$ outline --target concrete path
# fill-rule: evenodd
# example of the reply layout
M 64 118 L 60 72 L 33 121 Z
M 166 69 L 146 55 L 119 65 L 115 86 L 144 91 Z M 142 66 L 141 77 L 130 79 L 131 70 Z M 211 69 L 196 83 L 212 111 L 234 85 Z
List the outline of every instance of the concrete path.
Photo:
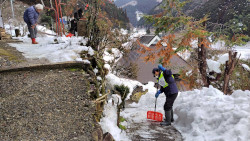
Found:
M 181 141 L 183 140 L 181 134 L 172 126 L 167 126 L 169 127 L 163 126 L 161 126 L 159 122 L 149 121 L 148 122 L 134 123 L 133 122 L 133 126 L 128 128 L 126 132 L 127 132 L 130 137 L 133 141 Z
M 139 115 L 136 112 L 134 115 L 133 114 L 131 115 L 130 116 L 129 122 L 126 130 L 127 135 L 129 136 L 132 141 L 183 141 L 181 133 L 172 126 L 162 126 L 161 127 L 160 122 L 153 121 L 153 120 L 133 120 L 133 116 L 137 116 Z M 127 100 L 125 107 L 126 107 L 124 112 L 138 111 L 139 110 L 135 107 L 131 107 L 130 105 L 132 102 L 130 99 L 128 102 Z M 146 119 L 146 115 L 140 115 L 138 116 L 144 116 L 145 116 L 145 119 Z

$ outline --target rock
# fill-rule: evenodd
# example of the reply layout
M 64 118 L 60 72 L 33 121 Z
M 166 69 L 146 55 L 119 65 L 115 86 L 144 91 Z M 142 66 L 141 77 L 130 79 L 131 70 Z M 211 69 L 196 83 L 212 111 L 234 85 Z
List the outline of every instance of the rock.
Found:
M 142 86 L 138 86 L 138 84 L 134 89 L 132 93 L 133 96 L 135 93 L 142 92 L 143 91 L 143 87 Z
M 103 137 L 103 132 L 101 127 L 99 125 L 96 130 L 95 128 L 95 130 L 92 134 L 93 140 L 96 141 L 102 141 Z
M 116 141 L 112 138 L 114 137 L 108 132 L 106 132 L 103 136 L 103 141 Z
M 132 98 L 131 99 L 136 102 L 140 102 L 139 101 L 142 95 L 144 95 L 149 91 L 147 90 L 143 92 L 134 93 L 136 94 L 132 95 Z
M 137 102 L 140 100 L 141 96 L 147 93 L 148 91 L 149 90 L 143 91 L 143 87 L 141 86 L 136 86 L 136 87 L 132 93 L 132 98 L 131 96 L 132 101 Z

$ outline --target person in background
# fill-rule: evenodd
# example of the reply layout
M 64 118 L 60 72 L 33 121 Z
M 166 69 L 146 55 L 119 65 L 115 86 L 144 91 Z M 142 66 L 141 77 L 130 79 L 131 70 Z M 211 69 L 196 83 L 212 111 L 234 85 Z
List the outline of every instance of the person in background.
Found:
M 38 42 L 36 42 L 37 30 L 36 25 L 37 27 L 38 18 L 41 11 L 42 13 L 43 9 L 43 5 L 39 4 L 37 4 L 35 5 L 30 7 L 26 9 L 24 13 L 23 18 L 27 25 L 28 29 L 30 33 L 30 36 L 32 40 L 32 44 L 38 44 Z
M 153 68 L 152 72 L 154 76 L 157 80 L 159 86 L 160 85 L 161 86 L 160 91 L 159 89 L 155 95 L 155 96 L 157 99 L 159 95 L 164 92 L 166 97 L 166 101 L 164 105 L 165 116 L 165 120 L 159 124 L 166 126 L 168 126 L 172 124 L 170 123 L 174 121 L 173 116 L 173 107 L 172 109 L 175 100 L 178 94 L 178 89 L 173 76 L 171 70 L 168 70 L 165 68 L 160 64 L 159 63 L 158 68 Z

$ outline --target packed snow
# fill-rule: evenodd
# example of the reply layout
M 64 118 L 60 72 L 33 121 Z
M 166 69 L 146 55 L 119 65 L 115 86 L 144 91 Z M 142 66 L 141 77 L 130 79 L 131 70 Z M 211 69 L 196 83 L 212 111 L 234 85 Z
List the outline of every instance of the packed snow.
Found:
M 217 73 L 221 73 L 220 66 L 221 64 L 219 62 L 209 59 L 207 59 L 207 64 L 210 72 L 213 71 Z
M 134 27 L 133 32 L 130 36 L 130 39 L 140 38 L 142 36 L 146 34 L 146 29 L 139 29 L 135 28 Z
M 196 89 L 192 91 L 180 92 L 174 105 L 174 113 L 175 123 L 172 125 L 175 127 L 182 133 L 184 140 L 191 141 L 229 140 L 236 141 L 243 141 L 250 140 L 250 102 L 250 91 L 246 90 L 246 91 L 237 90 L 230 96 L 225 95 L 217 89 L 211 86 L 208 88 Z M 83 51 L 87 51 L 89 55 L 93 55 L 95 51 L 90 47 L 84 46 L 87 40 L 81 37 L 71 37 L 73 38 L 48 36 L 36 38 L 39 44 L 33 46 L 28 36 L 15 38 L 24 41 L 21 43 L 11 43 L 10 45 L 20 51 L 27 58 L 45 58 L 52 62 L 78 61 L 82 61 L 86 63 L 91 63 L 87 60 L 83 60 L 80 56 L 79 53 Z M 137 122 L 147 122 L 146 116 L 147 110 L 154 110 L 156 88 L 154 86 L 154 82 L 149 82 L 146 86 L 137 81 L 121 78 L 120 78 L 110 73 L 105 77 L 110 85 L 119 85 L 123 84 L 129 87 L 130 91 L 127 100 L 131 97 L 133 89 L 137 86 L 142 86 L 144 90 L 148 89 L 147 93 L 141 97 L 138 103 L 133 103 L 129 105 L 132 108 L 128 108 L 122 111 L 121 114 L 127 121 L 122 125 L 128 126 Z M 116 141 L 126 141 L 130 140 L 127 134 L 116 126 L 117 117 L 116 110 L 116 106 L 112 105 L 111 99 L 105 106 L 103 116 L 100 122 L 100 124 L 104 132 L 110 132 Z M 215 71 L 219 72 L 219 65 L 225 63 L 229 56 L 225 54 L 220 56 L 218 61 L 208 60 L 208 65 Z M 249 58 L 250 45 L 249 43 L 244 47 L 235 47 L 236 50 L 241 52 L 244 59 Z M 163 113 L 163 106 L 165 102 L 165 95 L 161 94 L 157 100 L 157 111 Z M 111 49 L 114 56 L 109 56 L 106 53 L 106 61 L 120 58 L 120 53 L 116 50 Z M 134 38 L 146 34 L 145 30 L 139 30 L 135 29 L 131 37 Z M 148 132 L 147 138 L 151 138 L 150 133 L 152 131 L 141 131 L 144 132 Z M 242 64 L 245 69 L 249 70 L 249 66 Z M 105 68 L 111 69 L 110 65 L 105 64 Z M 117 95 L 112 97 L 112 99 L 119 98 Z M 43 32 L 50 33 L 47 29 Z M 54 39 L 58 40 L 57 45 L 54 40 Z
M 245 141 L 250 140 L 250 133 L 249 135 L 250 127 L 250 91 L 244 91 L 238 90 L 233 93 L 232 96 L 225 95 L 217 89 L 211 86 L 208 88 L 203 88 L 200 90 L 189 91 L 180 93 L 175 103 L 174 107 L 174 111 L 177 117 L 176 121 L 174 125 L 182 134 L 185 140 L 190 141 L 205 141 L 216 140 Z
M 92 55 L 94 54 L 94 50 L 90 47 L 85 46 L 81 46 L 80 43 L 86 44 L 86 40 L 81 37 L 74 37 L 70 38 L 66 37 L 57 37 L 59 38 L 53 37 L 39 37 L 35 40 L 40 43 L 36 45 L 32 44 L 30 39 L 26 37 L 18 37 L 17 39 L 24 41 L 21 43 L 10 43 L 10 46 L 15 47 L 18 51 L 22 52 L 25 57 L 28 58 L 34 59 L 38 58 L 40 59 L 45 58 L 49 60 L 49 61 L 53 63 L 71 61 L 82 61 L 87 63 L 91 63 L 86 60 L 85 61 L 81 58 L 79 54 L 83 51 L 88 51 L 88 54 Z M 56 38 L 58 40 L 58 44 L 54 43 Z
M 117 108 L 114 106 L 113 106 L 111 101 L 110 101 L 104 106 L 104 110 L 103 113 L 104 113 L 103 117 L 100 121 L 100 124 L 102 128 L 104 133 L 107 132 L 109 132 L 113 137 L 116 141 L 128 141 L 130 140 L 126 134 L 126 132 L 121 130 L 117 125 L 116 123 L 117 121 Z
M 225 95 L 217 89 L 211 86 L 208 88 L 196 89 L 192 91 L 180 92 L 174 104 L 174 115 L 175 121 L 173 125 L 175 127 L 182 133 L 184 140 L 191 141 L 203 141 L 222 140 L 243 141 L 250 140 L 250 133 L 249 135 L 250 127 L 250 91 L 246 91 L 236 90 L 231 96 Z M 156 88 L 154 86 L 154 82 L 150 82 L 146 85 L 141 85 L 139 82 L 117 77 L 110 73 L 107 77 L 109 83 L 118 85 L 123 84 L 127 86 L 131 89 L 137 85 L 143 86 L 143 89 L 148 89 L 148 93 L 142 96 L 139 103 L 131 103 L 129 106 L 134 108 L 128 108 L 121 112 L 121 114 L 126 120 L 125 126 L 129 126 L 134 123 L 141 122 L 147 122 L 146 115 L 147 111 L 154 109 Z M 106 131 L 110 131 L 116 140 L 120 141 L 125 140 L 129 140 L 125 133 L 116 127 L 114 122 L 112 125 L 110 119 L 117 120 L 115 116 L 116 112 L 115 107 L 108 103 L 105 107 L 104 116 L 101 121 L 102 128 Z M 157 112 L 164 113 L 163 108 L 165 101 L 165 95 L 161 94 L 157 100 Z M 151 131 L 148 131 L 147 138 L 151 138 L 153 136 L 150 136 Z M 108 115 L 113 115 L 112 117 Z
M 54 31 L 50 30 L 43 26 L 39 25 L 37 25 L 37 30 L 43 33 L 50 35 L 56 35 L 56 33 Z
M 250 43 L 249 41 L 246 45 L 240 46 L 234 46 L 233 49 L 234 50 L 238 52 L 238 54 L 242 54 L 241 55 L 240 59 L 246 60 L 250 59 Z

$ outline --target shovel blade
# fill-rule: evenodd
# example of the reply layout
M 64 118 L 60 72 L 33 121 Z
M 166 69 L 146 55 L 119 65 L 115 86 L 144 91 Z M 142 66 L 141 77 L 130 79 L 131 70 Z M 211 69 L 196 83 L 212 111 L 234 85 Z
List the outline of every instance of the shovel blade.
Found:
M 159 112 L 151 111 L 147 111 L 147 119 L 150 119 L 161 122 L 163 119 L 163 114 Z

